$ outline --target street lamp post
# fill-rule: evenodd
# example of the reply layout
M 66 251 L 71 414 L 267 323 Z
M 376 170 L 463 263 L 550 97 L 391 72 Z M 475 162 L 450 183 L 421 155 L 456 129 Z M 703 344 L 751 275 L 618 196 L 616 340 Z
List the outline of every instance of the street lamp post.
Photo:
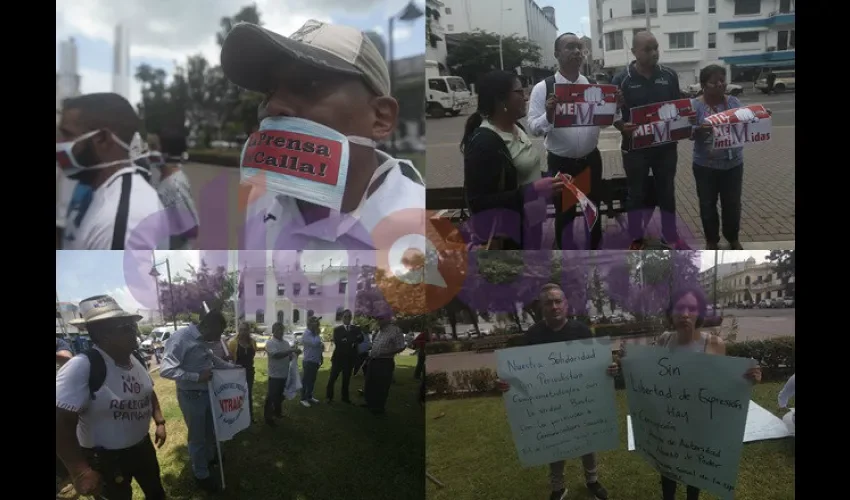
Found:
M 388 66 L 390 81 L 390 91 L 392 95 L 395 90 L 394 45 L 393 34 L 394 36 L 394 23 L 396 18 L 401 21 L 412 21 L 421 17 L 426 13 L 421 9 L 411 0 L 403 11 L 389 18 L 388 35 Z M 394 132 L 390 138 L 390 154 L 395 155 L 395 150 L 396 144 Z
M 158 263 L 154 262 L 149 275 L 153 277 L 157 284 L 157 291 L 161 317 L 162 317 L 162 305 L 159 296 L 158 278 L 160 274 L 156 268 L 160 266 L 164 263 L 166 266 L 167 276 L 171 301 L 171 308 L 173 324 L 175 331 L 177 330 L 177 326 L 175 304 L 171 274 L 170 269 L 170 262 L 167 257 L 163 262 Z

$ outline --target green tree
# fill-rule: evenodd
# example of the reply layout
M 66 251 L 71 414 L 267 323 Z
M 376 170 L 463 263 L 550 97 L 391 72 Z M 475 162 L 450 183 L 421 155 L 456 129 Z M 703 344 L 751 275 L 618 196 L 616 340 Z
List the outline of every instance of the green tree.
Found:
M 775 269 L 777 276 L 781 279 L 784 286 L 784 296 L 795 297 L 795 250 L 771 250 L 766 260 L 775 264 Z
M 593 269 L 590 285 L 590 296 L 589 298 L 598 314 L 601 314 L 604 318 L 604 307 L 608 298 L 608 296 L 604 282 L 598 268 Z
M 468 82 L 473 83 L 483 74 L 500 67 L 499 44 L 499 34 L 483 31 L 478 31 L 473 33 L 462 35 L 460 41 L 447 56 L 447 64 L 454 74 L 461 76 Z M 538 64 L 541 59 L 541 47 L 524 37 L 512 35 L 502 38 L 502 56 L 505 70 L 512 71 L 515 67 Z

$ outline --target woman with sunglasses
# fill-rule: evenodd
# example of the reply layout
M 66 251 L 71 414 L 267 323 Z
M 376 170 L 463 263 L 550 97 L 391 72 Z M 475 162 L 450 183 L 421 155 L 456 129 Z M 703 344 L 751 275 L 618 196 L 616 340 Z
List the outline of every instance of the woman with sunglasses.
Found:
M 707 312 L 707 304 L 705 296 L 699 288 L 686 287 L 674 293 L 666 313 L 667 319 L 673 330 L 663 333 L 654 344 L 658 346 L 668 349 L 672 352 L 700 352 L 712 355 L 726 355 L 726 347 L 723 340 L 719 336 L 700 330 Z M 661 480 L 662 500 L 675 500 L 678 483 L 674 480 L 662 475 Z M 620 361 L 626 354 L 626 346 L 624 341 L 620 349 L 620 357 L 609 366 L 608 373 L 614 377 L 620 372 Z M 761 368 L 757 365 L 744 372 L 743 376 L 755 383 L 761 381 Z M 686 500 L 698 500 L 700 495 L 700 489 L 688 484 Z

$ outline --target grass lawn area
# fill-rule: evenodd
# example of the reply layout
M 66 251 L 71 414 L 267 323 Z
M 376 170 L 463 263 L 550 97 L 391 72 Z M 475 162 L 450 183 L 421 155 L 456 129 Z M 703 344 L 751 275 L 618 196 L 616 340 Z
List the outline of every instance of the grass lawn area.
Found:
M 319 372 L 314 395 L 323 403 L 311 408 L 302 408 L 297 399 L 285 402 L 283 418 L 274 429 L 263 424 L 262 412 L 267 386 L 267 358 L 257 356 L 255 361 L 256 371 L 254 411 L 256 423 L 222 446 L 225 463 L 226 491 L 209 496 L 196 489 L 190 466 L 186 444 L 187 432 L 176 398 L 175 383 L 153 374 L 156 390 L 167 421 L 167 442 L 158 452 L 164 486 L 169 500 L 206 499 L 258 499 L 319 500 L 342 498 L 378 500 L 422 497 L 421 488 L 425 480 L 423 465 L 424 451 L 422 410 L 418 402 L 419 383 L 412 377 L 417 357 L 404 354 L 396 357 L 395 383 L 391 388 L 385 416 L 376 416 L 355 405 L 363 401 L 356 390 L 363 387 L 363 375 L 352 378 L 351 398 L 355 406 L 339 402 L 341 378 L 337 380 L 334 404 L 324 404 L 325 389 L 331 362 L 327 357 Z M 134 499 L 144 499 L 142 493 L 134 482 Z
M 520 466 L 501 396 L 429 401 L 426 407 L 426 459 L 428 471 L 444 484 L 445 488 L 439 488 L 429 481 L 426 486 L 427 498 L 433 500 L 545 499 L 549 493 L 548 470 L 545 466 L 525 469 Z M 794 500 L 794 449 L 793 438 L 744 444 L 735 495 L 736 500 Z M 659 475 L 637 452 L 627 452 L 626 395 L 622 390 L 617 392 L 620 421 L 620 450 L 599 453 L 599 480 L 608 490 L 612 500 L 661 499 Z M 570 492 L 567 499 L 588 499 L 580 458 L 566 461 L 566 482 Z M 777 396 L 784 383 L 763 383 L 754 387 L 753 400 L 771 412 L 776 407 Z M 685 499 L 685 487 L 679 486 L 678 498 Z M 703 491 L 701 498 L 708 500 L 718 498 Z M 443 413 L 444 417 L 433 419 Z

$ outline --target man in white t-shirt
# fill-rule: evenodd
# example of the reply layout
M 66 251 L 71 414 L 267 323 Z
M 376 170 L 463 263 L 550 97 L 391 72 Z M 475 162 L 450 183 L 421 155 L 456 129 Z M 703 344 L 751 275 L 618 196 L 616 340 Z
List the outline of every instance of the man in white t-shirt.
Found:
M 294 359 L 296 355 L 301 354 L 302 350 L 293 348 L 283 337 L 284 327 L 282 323 L 277 322 L 272 327 L 273 337 L 267 341 L 265 349 L 268 357 L 268 389 L 264 412 L 265 421 L 270 426 L 275 426 L 274 418 L 282 418 L 282 405 L 290 369 L 290 364 Z
M 80 304 L 82 319 L 94 344 L 93 348 L 72 358 L 59 371 L 56 377 L 56 452 L 67 468 L 78 494 L 113 500 L 132 500 L 131 481 L 135 479 L 148 500 L 165 500 L 165 494 L 160 477 L 160 470 L 154 445 L 149 435 L 151 420 L 156 423 L 155 440 L 159 448 L 166 440 L 165 421 L 153 387 L 153 382 L 144 365 L 134 352 L 137 348 L 137 322 L 142 316 L 128 314 L 109 296 L 102 295 L 83 300 Z
M 72 250 L 95 249 L 145 249 L 167 248 L 169 227 L 158 195 L 131 161 L 129 144 L 138 130 L 140 121 L 129 102 L 121 96 L 111 93 L 98 93 L 72 98 L 65 101 L 57 135 L 57 163 L 65 176 L 91 188 L 90 198 L 80 205 L 77 213 L 68 212 L 62 237 L 62 248 Z M 57 228 L 61 221 L 57 215 Z
M 396 159 L 376 149 L 374 145 L 391 136 L 397 125 L 399 104 L 390 94 L 390 80 L 386 62 L 370 39 L 358 29 L 310 20 L 289 38 L 250 23 L 240 23 L 231 30 L 222 47 L 221 58 L 223 71 L 229 80 L 240 87 L 268 95 L 258 111 L 260 120 L 282 116 L 302 119 L 336 131 L 348 138 L 350 152 L 348 172 L 339 213 L 276 191 L 271 183 L 254 188 L 249 196 L 244 242 L 245 249 L 372 249 L 381 246 L 386 248 L 395 242 L 373 237 L 373 231 L 396 234 L 397 238 L 408 234 L 425 235 L 425 186 L 411 162 Z

